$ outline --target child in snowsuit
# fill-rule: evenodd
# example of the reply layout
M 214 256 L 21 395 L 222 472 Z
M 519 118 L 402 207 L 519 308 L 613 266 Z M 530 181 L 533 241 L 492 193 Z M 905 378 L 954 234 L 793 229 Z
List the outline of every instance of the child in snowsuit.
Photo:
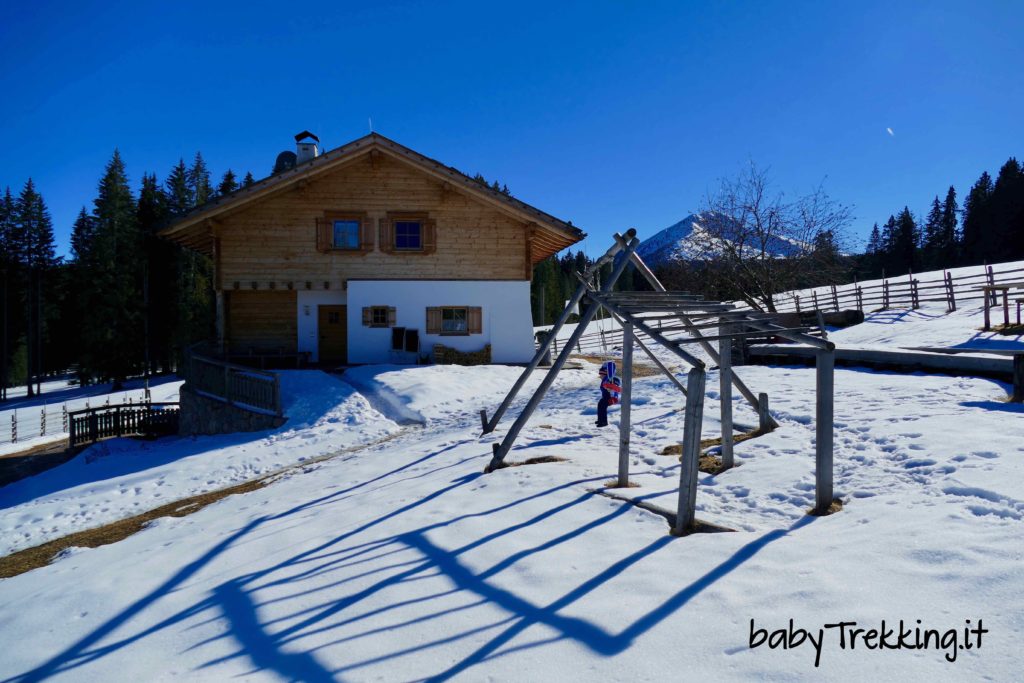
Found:
M 614 361 L 608 361 L 603 363 L 599 371 L 601 397 L 598 403 L 597 414 L 598 414 L 596 426 L 601 427 L 607 426 L 607 410 L 609 405 L 614 405 L 618 403 L 621 393 L 621 383 L 615 375 L 616 369 L 616 365 Z

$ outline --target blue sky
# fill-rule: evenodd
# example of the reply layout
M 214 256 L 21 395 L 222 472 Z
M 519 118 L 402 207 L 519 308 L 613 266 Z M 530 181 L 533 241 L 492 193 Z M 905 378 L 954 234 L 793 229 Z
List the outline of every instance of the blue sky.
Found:
M 0 24 L 0 131 L 0 184 L 16 191 L 33 176 L 51 209 L 62 254 L 78 207 L 91 205 L 99 175 L 115 147 L 120 148 L 135 186 L 144 170 L 164 177 L 175 162 L 201 150 L 217 178 L 226 168 L 266 176 L 278 151 L 292 147 L 292 135 L 308 127 L 330 148 L 374 130 L 461 170 L 500 179 L 520 198 L 587 230 L 587 252 L 603 253 L 613 231 L 635 226 L 645 238 L 695 210 L 707 192 L 750 160 L 769 168 L 780 189 L 800 194 L 823 182 L 833 198 L 855 208 L 851 237 L 857 247 L 871 227 L 906 204 L 919 213 L 952 183 L 962 197 L 983 169 L 993 173 L 1011 155 L 1024 156 L 1024 2 L 741 2 L 494 3 L 397 2 L 265 3 L 36 2 L 8 7 Z

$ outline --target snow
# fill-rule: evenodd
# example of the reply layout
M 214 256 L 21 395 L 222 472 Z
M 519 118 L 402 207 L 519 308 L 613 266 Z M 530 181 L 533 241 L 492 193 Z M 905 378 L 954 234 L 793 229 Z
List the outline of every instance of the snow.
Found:
M 300 462 L 398 433 L 399 425 L 372 408 L 367 400 L 350 386 L 323 372 L 285 371 L 281 373 L 282 401 L 288 421 L 278 430 L 202 437 L 178 437 L 156 440 L 114 439 L 91 446 L 67 463 L 0 489 L 0 556 L 59 537 L 128 517 L 176 500 L 249 480 Z M 181 382 L 173 383 L 175 394 Z
M 65 440 L 68 434 L 63 428 L 63 410 L 72 411 L 109 404 L 139 403 L 145 401 L 145 380 L 135 379 L 126 382 L 123 391 L 113 392 L 110 384 L 98 384 L 82 387 L 70 384 L 65 380 L 52 380 L 41 384 L 42 394 L 27 398 L 27 388 L 23 386 L 15 387 L 8 390 L 9 399 L 0 406 L 0 456 L 15 453 L 46 444 Z M 154 402 L 177 402 L 181 382 L 171 375 L 149 379 L 150 400 Z M 18 441 L 12 441 L 12 418 L 17 423 Z M 46 417 L 45 434 L 42 423 L 42 415 L 45 411 Z
M 503 469 L 484 476 L 494 440 L 501 438 L 541 376 L 535 375 L 494 435 L 479 437 L 479 408 L 494 409 L 521 369 L 505 367 L 367 367 L 348 370 L 341 380 L 312 373 L 285 373 L 289 424 L 275 433 L 109 446 L 112 454 L 26 480 L 16 506 L 7 504 L 14 487 L 1 488 L 5 540 L 16 514 L 37 542 L 50 526 L 76 529 L 77 506 L 119 505 L 112 488 L 135 477 L 153 486 L 159 472 L 185 496 L 194 482 L 183 472 L 217 469 L 226 484 L 234 471 L 265 471 L 346 445 L 351 449 L 286 471 L 266 488 L 225 499 L 188 517 L 163 519 L 121 542 L 89 550 L 75 549 L 46 567 L 0 582 L 0 634 L 11 646 L 0 661 L 0 680 L 225 680 L 589 680 L 668 680 L 682 673 L 695 680 L 803 679 L 1008 680 L 1019 678 L 1024 506 L 1024 408 L 1004 402 L 1008 386 L 991 380 L 836 368 L 835 489 L 845 509 L 825 518 L 807 516 L 814 495 L 814 369 L 746 366 L 736 369 L 753 391 L 769 391 L 779 430 L 735 445 L 738 467 L 716 476 L 700 475 L 697 517 L 737 531 L 673 538 L 664 518 L 598 492 L 616 473 L 618 430 L 593 428 L 597 365 L 563 371 L 508 457 L 513 462 L 553 455 L 565 461 Z M 659 453 L 682 438 L 682 398 L 667 379 L 656 376 L 635 380 L 630 488 L 616 493 L 673 509 L 679 474 L 677 458 Z M 811 644 L 787 649 L 748 648 L 752 618 L 757 628 L 817 630 L 846 619 L 868 629 L 900 621 L 944 632 L 983 620 L 987 633 L 980 649 L 882 650 L 840 648 L 838 630 L 824 630 L 819 668 Z M 953 317 L 911 317 L 842 331 L 868 343 L 922 345 L 935 324 L 934 339 L 953 339 L 957 328 L 978 323 L 976 312 Z M 703 436 L 718 434 L 718 375 L 709 371 Z M 734 406 L 737 423 L 755 424 L 754 412 L 738 397 Z M 85 472 L 121 462 L 126 468 L 96 477 Z M 54 473 L 38 497 L 26 488 Z

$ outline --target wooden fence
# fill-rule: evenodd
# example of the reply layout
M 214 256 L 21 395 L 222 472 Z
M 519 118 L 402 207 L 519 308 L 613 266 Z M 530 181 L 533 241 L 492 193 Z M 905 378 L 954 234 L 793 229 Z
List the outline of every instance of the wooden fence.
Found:
M 849 310 L 871 311 L 893 309 L 918 309 L 923 303 L 936 302 L 945 303 L 948 312 L 952 312 L 965 302 L 983 302 L 985 295 L 980 288 L 1004 283 L 1024 281 L 1024 268 L 1008 268 L 997 271 L 998 266 L 983 266 L 981 272 L 969 275 L 954 276 L 948 271 L 942 271 L 941 279 L 922 282 L 911 273 L 895 278 L 884 278 L 879 282 L 867 286 L 856 282 L 843 285 L 831 285 L 794 292 L 785 292 L 774 296 L 778 313 L 800 313 L 811 317 L 817 312 Z M 589 332 L 580 337 L 577 347 L 579 353 L 603 353 L 622 343 L 622 330 L 616 326 L 612 329 Z M 565 340 L 554 340 L 551 345 L 556 353 Z M 604 324 L 606 320 L 598 320 L 597 324 Z M 1024 290 L 1019 297 L 1024 299 Z
M 894 278 L 884 278 L 872 285 L 862 285 L 856 282 L 843 285 L 833 285 L 775 295 L 775 304 L 778 312 L 833 311 L 852 309 L 867 311 L 901 308 L 918 309 L 925 302 L 944 302 L 949 312 L 957 310 L 958 304 L 974 301 L 981 302 L 985 296 L 980 287 L 1024 280 L 1024 268 L 1015 268 L 996 270 L 994 266 L 984 266 L 981 272 L 968 275 L 954 276 L 948 271 L 942 271 L 942 279 L 922 282 L 912 273 Z
M 278 416 L 282 414 L 279 376 L 274 373 L 234 364 L 191 351 L 186 360 L 186 371 L 185 376 L 188 387 L 202 395 L 250 410 L 271 413 Z
M 126 436 L 157 436 L 177 434 L 179 420 L 179 403 L 145 403 L 143 404 L 106 406 L 75 411 L 68 414 L 69 428 L 69 446 L 73 447 L 96 442 L 104 439 Z

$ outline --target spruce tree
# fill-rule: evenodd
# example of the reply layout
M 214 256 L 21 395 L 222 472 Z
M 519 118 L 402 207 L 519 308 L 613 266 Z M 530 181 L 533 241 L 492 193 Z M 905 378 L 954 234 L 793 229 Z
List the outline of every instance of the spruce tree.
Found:
M 173 356 L 173 345 L 176 298 L 175 289 L 177 274 L 178 247 L 156 235 L 168 218 L 167 198 L 155 174 L 143 176 L 137 210 L 139 229 L 144 241 L 144 265 L 143 298 L 145 311 L 144 328 L 146 373 L 154 372 L 159 368 L 169 370 Z
M 34 183 L 30 177 L 15 203 L 14 210 L 14 224 L 19 243 L 16 254 L 21 263 L 21 273 L 24 278 L 25 340 L 28 394 L 33 396 L 32 383 L 34 378 L 38 389 L 41 375 L 47 370 L 43 362 L 44 338 L 49 310 L 49 302 L 44 294 L 46 281 L 56 263 L 53 228 L 51 219 L 42 196 L 36 191 Z
M 941 235 L 939 243 L 939 250 L 941 267 L 946 268 L 955 265 L 958 255 L 958 244 L 959 240 L 957 215 L 958 207 L 954 186 L 950 186 L 943 204 L 941 222 Z
M 1024 174 L 1017 160 L 1011 157 L 1001 168 L 994 184 L 991 199 L 991 236 L 985 253 L 994 261 L 1016 259 L 1024 257 L 1024 235 L 1020 232 L 1024 225 Z
M 991 226 L 991 202 L 993 187 L 991 178 L 987 172 L 983 172 L 968 194 L 965 201 L 962 225 L 962 243 L 961 248 L 964 265 L 975 265 L 980 263 L 988 257 Z
M 193 164 L 188 173 L 188 183 L 194 206 L 201 206 L 211 199 L 213 194 L 209 170 L 201 154 L 197 152 L 194 158 Z
M 897 270 L 906 271 L 918 270 L 916 255 L 918 243 L 918 231 L 916 223 L 910 209 L 905 207 L 896 220 L 896 228 L 894 234 L 893 263 Z
M 228 169 L 224 174 L 217 189 L 218 196 L 224 196 L 230 194 L 239 188 L 239 186 L 235 175 L 231 169 Z
M 14 199 L 8 186 L 0 203 L 0 284 L 3 288 L 0 304 L 0 363 L 0 400 L 6 400 L 10 377 L 12 342 L 12 309 L 15 305 L 16 299 L 13 295 L 12 286 L 17 278 L 14 236 Z
M 937 196 L 935 196 L 930 210 L 925 222 L 922 249 L 923 254 L 922 267 L 931 269 L 940 266 L 940 256 L 942 249 L 942 216 L 943 218 L 942 207 Z
M 865 253 L 867 254 L 876 256 L 880 254 L 882 250 L 882 238 L 877 221 L 873 226 L 873 227 L 869 237 Z
M 88 326 L 89 351 L 95 365 L 94 369 L 100 376 L 114 380 L 114 390 L 119 390 L 124 380 L 141 366 L 143 316 L 141 238 L 138 228 L 137 206 L 129 186 L 125 166 L 116 149 L 100 182 L 98 196 L 94 203 L 95 235 L 91 277 L 94 291 L 94 307 L 89 316 L 96 322 Z
M 256 182 L 251 172 L 247 172 L 242 182 L 242 187 L 246 188 L 251 186 Z

